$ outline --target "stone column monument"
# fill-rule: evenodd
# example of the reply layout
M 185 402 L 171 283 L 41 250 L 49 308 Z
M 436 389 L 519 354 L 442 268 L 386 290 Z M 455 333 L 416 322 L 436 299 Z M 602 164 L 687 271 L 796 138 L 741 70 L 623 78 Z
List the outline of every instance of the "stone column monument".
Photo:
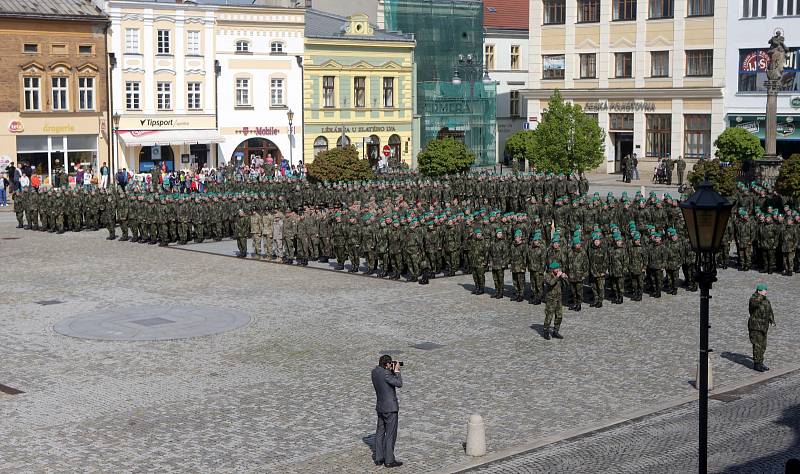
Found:
M 767 80 L 765 84 L 767 91 L 766 122 L 765 131 L 765 154 L 762 159 L 757 160 L 757 171 L 759 179 L 772 183 L 776 178 L 782 162 L 782 157 L 777 155 L 776 150 L 777 120 L 777 101 L 778 93 L 781 89 L 784 66 L 788 55 L 788 50 L 785 43 L 782 29 L 777 29 L 769 42 L 770 48 L 768 52 L 769 62 L 767 69 Z

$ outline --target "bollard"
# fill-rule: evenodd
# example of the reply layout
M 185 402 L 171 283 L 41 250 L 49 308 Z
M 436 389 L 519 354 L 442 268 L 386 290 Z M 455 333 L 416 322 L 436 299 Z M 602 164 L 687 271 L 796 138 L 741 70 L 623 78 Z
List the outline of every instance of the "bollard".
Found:
M 712 392 L 714 387 L 713 378 L 713 360 L 715 353 L 713 352 L 709 352 L 708 357 L 708 390 Z M 699 362 L 697 365 L 695 377 L 695 388 L 699 390 L 699 378 L 700 374 L 699 369 Z
M 466 454 L 470 456 L 478 457 L 486 454 L 485 424 L 481 416 L 477 414 L 474 414 L 469 417 L 467 438 L 466 445 Z

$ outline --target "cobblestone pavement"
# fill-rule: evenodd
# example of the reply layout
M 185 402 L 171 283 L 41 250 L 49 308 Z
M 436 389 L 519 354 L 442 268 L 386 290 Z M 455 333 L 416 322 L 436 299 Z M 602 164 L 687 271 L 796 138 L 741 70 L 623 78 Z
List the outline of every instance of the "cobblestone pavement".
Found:
M 697 471 L 697 402 L 689 404 L 610 429 L 548 446 L 475 469 L 470 472 L 493 473 L 686 473 Z M 729 473 L 783 473 L 786 459 L 800 457 L 800 371 L 789 375 L 713 397 L 709 404 L 709 471 Z
M 405 385 L 399 392 L 401 408 L 398 457 L 407 463 L 400 472 L 425 472 L 467 462 L 462 448 L 469 413 L 485 416 L 490 453 L 695 393 L 688 383 L 695 375 L 699 295 L 687 293 L 565 314 L 563 341 L 544 341 L 538 334 L 544 307 L 470 295 L 470 276 L 433 280 L 428 287 L 278 265 L 264 265 L 219 256 L 105 240 L 105 232 L 54 234 L 15 230 L 13 212 L 0 216 L 0 254 L 4 259 L 0 298 L 0 383 L 25 392 L 17 395 L 0 394 L 0 472 L 374 472 L 368 444 L 374 428 L 374 395 L 368 376 L 380 353 L 392 351 L 405 361 Z M 747 301 L 757 280 L 768 282 L 779 325 L 770 331 L 766 362 L 774 368 L 799 366 L 796 341 L 800 323 L 795 311 L 800 279 L 723 270 L 711 300 L 711 345 L 721 356 L 714 367 L 717 386 L 749 379 L 750 347 L 746 333 Z M 58 335 L 52 325 L 78 314 L 143 304 L 158 307 L 222 307 L 246 313 L 253 321 L 242 329 L 185 340 L 124 342 L 82 340 Z M 428 341 L 444 346 L 429 351 L 411 346 Z

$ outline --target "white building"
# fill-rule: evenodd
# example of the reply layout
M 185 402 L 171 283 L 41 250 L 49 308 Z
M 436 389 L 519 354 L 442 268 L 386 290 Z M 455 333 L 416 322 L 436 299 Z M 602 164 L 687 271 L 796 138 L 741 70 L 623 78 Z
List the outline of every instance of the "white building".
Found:
M 784 88 L 778 98 L 777 153 L 785 158 L 794 153 L 800 153 L 800 69 L 800 0 L 740 0 L 732 3 L 728 13 L 728 25 L 729 31 L 727 45 L 725 101 L 726 125 L 742 127 L 763 139 L 765 125 L 766 93 L 765 89 L 768 41 L 779 27 L 784 33 L 785 41 L 791 52 L 784 69 L 783 84 Z
M 104 6 L 112 22 L 108 35 L 108 50 L 113 56 L 111 75 L 112 112 L 114 125 L 113 168 L 126 168 L 134 172 L 146 172 L 156 165 L 170 170 L 188 167 L 193 162 L 200 165 L 216 163 L 216 143 L 223 140 L 217 131 L 214 62 L 214 6 L 189 3 L 164 3 L 148 1 L 109 0 Z
M 219 130 L 224 140 L 219 146 L 221 163 L 236 162 L 248 164 L 255 158 L 267 160 L 271 158 L 277 164 L 283 159 L 295 164 L 302 159 L 303 99 L 303 79 L 302 60 L 304 48 L 304 9 L 254 6 L 220 6 L 217 11 L 216 56 L 220 69 L 218 90 L 219 106 Z M 292 119 L 292 130 L 289 129 L 289 115 Z
M 528 80 L 528 21 L 529 0 L 484 0 L 483 24 L 485 29 L 484 42 L 484 64 L 490 75 L 497 85 L 497 153 L 498 161 L 508 164 L 505 152 L 505 145 L 508 138 L 516 132 L 522 130 L 526 121 L 527 102 L 521 99 L 520 90 L 527 88 Z

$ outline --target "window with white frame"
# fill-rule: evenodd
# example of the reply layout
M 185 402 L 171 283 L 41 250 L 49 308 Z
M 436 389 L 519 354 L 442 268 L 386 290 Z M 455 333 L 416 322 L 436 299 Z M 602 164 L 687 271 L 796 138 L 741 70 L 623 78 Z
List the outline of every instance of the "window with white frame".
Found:
M 172 95 L 172 86 L 171 82 L 163 82 L 159 81 L 161 82 L 157 82 L 157 92 L 156 96 L 157 102 L 157 110 L 172 110 L 172 103 L 171 99 Z
M 362 76 L 354 77 L 354 107 L 359 108 L 364 108 L 366 105 L 366 77 Z
M 335 76 L 323 76 L 323 93 L 324 107 L 329 108 L 335 107 Z
M 688 0 L 688 8 L 687 15 L 691 17 L 694 16 L 714 16 L 714 0 Z
M 384 107 L 390 108 L 394 107 L 394 77 L 383 77 L 383 101 Z
M 521 65 L 520 58 L 521 58 L 520 51 L 520 45 L 511 45 L 511 52 L 510 56 L 511 62 L 511 70 L 519 70 Z
M 600 22 L 600 0 L 578 0 L 578 23 L 585 23 Z
M 187 33 L 187 54 L 192 55 L 200 55 L 200 31 L 196 30 L 188 30 Z
M 593 79 L 597 77 L 596 72 L 596 53 L 581 53 L 580 56 L 580 79 Z
M 742 18 L 761 18 L 766 17 L 767 7 L 767 0 L 742 0 Z
M 250 80 L 246 78 L 237 78 L 235 84 L 236 106 L 250 106 Z
M 624 52 L 622 53 L 615 53 L 615 78 L 632 78 L 632 52 Z
M 800 0 L 777 0 L 777 16 L 800 16 Z
M 78 77 L 78 96 L 79 102 L 78 106 L 79 110 L 94 110 L 95 107 L 94 102 L 94 77 Z
M 484 63 L 485 69 L 490 70 L 495 69 L 495 48 L 493 44 L 488 44 L 484 46 Z
M 125 53 L 139 53 L 139 30 L 135 28 L 126 28 L 125 33 Z
M 171 54 L 171 43 L 170 39 L 171 34 L 170 30 L 160 29 L 157 32 L 157 54 Z
M 669 57 L 669 51 L 651 51 L 651 77 L 658 78 L 669 77 L 670 72 Z
M 51 107 L 53 111 L 67 111 L 69 106 L 68 99 L 69 94 L 68 87 L 68 77 L 51 77 Z
M 138 81 L 126 81 L 125 86 L 126 110 L 141 110 L 140 97 L 140 93 L 141 83 Z
M 511 117 L 520 117 L 520 94 L 518 90 L 511 90 L 509 96 L 509 112 Z
M 544 16 L 543 22 L 545 25 L 554 24 L 565 24 L 566 0 L 543 0 Z
M 273 54 L 281 54 L 285 52 L 284 43 L 280 41 L 274 41 L 270 43 L 270 52 Z
M 246 53 L 250 51 L 250 45 L 249 41 L 243 40 L 238 40 L 235 44 L 235 49 L 237 53 Z
M 703 77 L 708 77 L 713 75 L 713 50 L 686 50 L 686 76 Z
M 24 111 L 41 111 L 41 106 L 40 100 L 41 94 L 41 77 L 34 77 L 28 76 L 23 78 L 24 102 Z
M 615 21 L 631 21 L 636 20 L 637 8 L 637 0 L 613 0 L 612 11 L 612 19 Z
M 564 79 L 565 75 L 565 55 L 561 54 L 561 55 L 542 55 L 543 69 L 542 79 Z
M 270 102 L 271 106 L 285 106 L 284 91 L 284 78 L 273 78 L 270 82 Z
M 201 107 L 201 82 L 187 82 L 187 106 L 188 110 L 199 110 Z
M 674 0 L 649 0 L 649 18 L 652 19 L 669 18 L 673 18 L 674 14 Z

